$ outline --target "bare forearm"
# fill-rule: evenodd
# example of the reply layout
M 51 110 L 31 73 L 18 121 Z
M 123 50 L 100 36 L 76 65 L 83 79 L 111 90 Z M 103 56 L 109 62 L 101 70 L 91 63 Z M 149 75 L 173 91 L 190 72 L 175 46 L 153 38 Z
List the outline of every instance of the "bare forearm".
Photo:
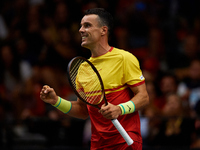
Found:
M 143 108 L 149 104 L 149 98 L 147 93 L 145 94 L 146 93 L 141 94 L 143 93 L 139 93 L 135 95 L 131 100 L 131 102 L 132 100 L 135 105 L 135 111 L 139 110 Z
M 72 105 L 72 107 L 68 114 L 70 116 L 77 118 L 83 119 L 87 119 L 88 117 L 88 112 L 85 104 L 83 104 L 78 101 L 71 101 Z
M 87 119 L 88 115 L 88 112 L 86 104 L 81 101 L 78 98 L 77 101 L 69 101 L 62 98 L 58 96 L 58 100 L 57 100 L 56 104 L 52 105 L 61 111 L 62 112 L 70 116 L 77 118 L 83 119 Z
M 77 99 L 77 101 L 69 101 L 62 98 L 58 96 L 57 95 L 54 90 L 54 89 L 49 87 L 48 85 L 44 85 L 40 93 L 40 97 L 43 101 L 52 105 L 64 113 L 70 115 L 70 116 L 82 119 L 86 119 L 88 117 L 88 113 L 86 104 L 81 101 L 82 100 Z
M 135 94 L 135 95 L 131 100 L 131 102 L 132 100 L 135 106 L 135 111 L 139 110 L 143 108 L 149 104 L 149 98 L 148 94 L 146 90 L 146 86 L 147 85 L 143 84 L 137 87 L 131 88 L 132 90 Z

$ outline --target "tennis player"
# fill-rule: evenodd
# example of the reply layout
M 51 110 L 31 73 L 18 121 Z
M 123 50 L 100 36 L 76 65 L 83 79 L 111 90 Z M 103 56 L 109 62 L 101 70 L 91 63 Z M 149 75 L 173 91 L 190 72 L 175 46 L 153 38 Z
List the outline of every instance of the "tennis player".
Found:
M 142 150 L 142 139 L 140 131 L 140 120 L 138 111 L 149 104 L 149 98 L 146 90 L 145 79 L 142 74 L 139 63 L 136 57 L 127 51 L 116 48 L 109 45 L 108 39 L 113 22 L 113 19 L 110 13 L 101 8 L 94 8 L 86 11 L 84 16 L 81 21 L 81 26 L 79 31 L 82 38 L 81 46 L 91 50 L 91 56 L 89 60 L 93 63 L 98 70 L 102 78 L 108 102 L 108 105 L 101 103 L 99 105 L 101 109 L 99 110 L 94 107 L 85 104 L 79 99 L 76 101 L 69 101 L 57 96 L 53 88 L 52 88 L 47 85 L 43 86 L 40 96 L 43 101 L 54 106 L 63 112 L 71 116 L 83 119 L 90 117 L 92 134 L 91 141 L 91 150 L 117 150 L 115 149 L 124 150 Z M 112 124 L 110 119 L 117 119 L 122 125 L 134 142 L 130 147 L 128 145 L 117 130 Z

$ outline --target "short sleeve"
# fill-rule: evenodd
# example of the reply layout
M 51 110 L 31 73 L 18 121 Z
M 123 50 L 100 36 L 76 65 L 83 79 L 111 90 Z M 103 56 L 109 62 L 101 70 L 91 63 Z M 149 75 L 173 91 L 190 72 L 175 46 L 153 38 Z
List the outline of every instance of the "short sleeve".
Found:
M 130 86 L 137 86 L 144 83 L 145 82 L 145 78 L 143 77 L 142 72 L 140 68 L 139 62 L 137 58 L 132 54 L 128 52 L 127 52 L 125 53 L 124 54 L 124 77 L 125 83 L 129 85 Z

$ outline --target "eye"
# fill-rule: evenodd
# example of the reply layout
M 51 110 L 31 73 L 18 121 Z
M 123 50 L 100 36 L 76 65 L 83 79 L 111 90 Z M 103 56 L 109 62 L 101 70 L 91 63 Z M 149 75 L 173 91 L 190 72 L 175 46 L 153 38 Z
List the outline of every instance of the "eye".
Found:
M 91 25 L 92 24 L 86 23 L 84 25 L 85 28 L 89 28 Z

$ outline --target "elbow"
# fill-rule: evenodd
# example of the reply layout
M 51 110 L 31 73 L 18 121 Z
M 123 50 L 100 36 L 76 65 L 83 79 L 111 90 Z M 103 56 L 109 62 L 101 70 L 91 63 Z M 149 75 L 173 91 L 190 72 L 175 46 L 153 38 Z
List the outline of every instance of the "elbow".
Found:
M 86 108 L 84 111 L 83 109 L 80 113 L 79 118 L 80 119 L 86 120 L 89 116 L 89 114 Z
M 89 116 L 88 114 L 83 114 L 80 119 L 86 120 Z
M 84 110 L 83 108 L 82 115 L 82 119 L 85 120 L 89 117 L 89 115 L 87 107 L 86 106 Z
M 73 115 L 71 115 L 72 117 L 80 119 L 85 120 L 90 116 L 85 114 L 81 113 L 83 114 Z

